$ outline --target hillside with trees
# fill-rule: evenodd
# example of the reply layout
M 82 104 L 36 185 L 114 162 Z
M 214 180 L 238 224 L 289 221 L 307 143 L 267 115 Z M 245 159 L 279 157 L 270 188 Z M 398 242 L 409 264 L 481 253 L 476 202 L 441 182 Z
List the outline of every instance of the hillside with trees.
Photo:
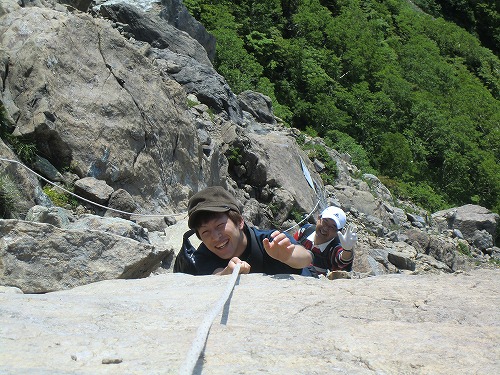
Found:
M 322 137 L 329 146 L 350 154 L 355 164 L 364 172 L 375 173 L 399 198 L 409 198 L 432 211 L 455 205 L 475 203 L 500 213 L 500 61 L 498 57 L 499 43 L 499 12 L 494 0 L 481 2 L 465 1 L 341 0 L 260 0 L 223 0 L 216 2 L 205 0 L 183 0 L 189 11 L 217 38 L 216 70 L 226 78 L 235 93 L 250 89 L 264 93 L 272 99 L 275 112 L 286 124 L 297 128 L 308 134 Z

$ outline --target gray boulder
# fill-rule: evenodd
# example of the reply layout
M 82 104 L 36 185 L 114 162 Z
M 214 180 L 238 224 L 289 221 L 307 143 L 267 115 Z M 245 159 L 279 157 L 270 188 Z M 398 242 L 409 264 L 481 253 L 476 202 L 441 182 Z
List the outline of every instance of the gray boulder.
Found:
M 232 121 L 236 124 L 242 124 L 242 113 L 237 98 L 226 81 L 221 75 L 217 73 L 213 67 L 203 64 L 188 56 L 175 53 L 166 49 L 151 48 L 148 52 L 148 57 L 155 60 L 155 62 L 163 73 L 180 84 L 188 94 L 194 94 L 200 102 L 206 105 L 214 112 L 227 119 Z
M 3 0 L 0 4 L 0 17 L 4 15 L 5 14 L 12 12 L 19 9 L 20 7 L 18 1 L 14 0 Z
M 493 247 L 493 240 L 492 235 L 485 230 L 484 229 L 482 230 L 477 230 L 475 231 L 470 239 L 470 242 L 477 248 L 482 251 L 484 251 L 489 248 Z
M 75 193 L 80 196 L 91 201 L 102 205 L 108 203 L 110 197 L 114 191 L 114 189 L 108 185 L 105 181 L 97 179 L 93 177 L 85 177 L 75 182 Z
M 25 220 L 28 221 L 50 224 L 60 228 L 67 228 L 71 222 L 75 220 L 73 213 L 69 210 L 59 207 L 55 206 L 47 207 L 40 205 L 36 205 L 31 207 L 26 216 Z
M 0 160 L 0 197 L 2 204 L 4 218 L 24 218 L 31 207 L 36 204 L 38 199 L 41 194 L 41 189 L 34 189 L 38 184 L 37 178 L 26 169 L 22 167 L 22 163 L 8 146 L 0 139 L 0 157 L 4 160 Z
M 193 17 L 182 2 L 182 0 L 162 0 L 162 5 L 164 6 L 160 14 L 160 16 L 166 20 L 177 29 L 184 31 L 203 46 L 210 60 L 214 62 L 216 50 L 216 42 L 215 38 L 212 34 L 208 33 L 204 26 Z
M 80 11 L 84 12 L 88 11 L 89 8 L 92 3 L 93 0 L 60 0 L 61 3 L 69 5 L 74 8 L 79 10 Z
M 496 234 L 496 229 L 500 220 L 499 215 L 483 207 L 476 205 L 470 204 L 453 208 L 446 210 L 436 212 L 432 214 L 432 218 L 437 228 L 442 231 L 448 229 L 459 229 L 466 240 L 471 240 L 474 236 L 476 230 L 484 230 L 490 234 L 494 239 Z
M 454 271 L 456 267 L 457 245 L 451 239 L 427 233 L 414 229 L 406 232 L 407 242 L 415 248 L 420 253 L 432 256 L 435 259 L 442 262 L 448 266 L 450 271 Z
M 105 216 L 118 217 L 125 219 L 130 220 L 131 216 L 130 213 L 134 213 L 137 208 L 137 205 L 134 200 L 132 196 L 124 189 L 119 189 L 113 192 L 112 192 L 109 198 L 108 205 L 109 209 L 106 211 Z
M 406 254 L 398 252 L 389 252 L 388 255 L 388 260 L 399 269 L 402 269 L 414 271 L 416 267 L 415 262 L 406 255 Z
M 131 36 L 137 40 L 149 43 L 153 47 L 162 49 L 167 48 L 173 52 L 192 57 L 200 63 L 205 65 L 212 66 L 211 62 L 204 48 L 194 39 L 186 33 L 171 25 L 159 16 L 156 15 L 151 12 L 147 13 L 133 6 L 126 3 L 116 3 L 112 4 L 104 4 L 100 6 L 100 14 L 105 17 L 126 26 L 122 26 L 127 36 Z
M 25 293 L 45 293 L 51 291 L 65 289 L 109 279 L 147 277 L 159 265 L 163 258 L 169 255 L 166 251 L 157 252 L 152 245 L 109 233 L 91 230 L 64 230 L 49 224 L 15 220 L 0 220 L 0 285 L 17 287 Z
M 131 221 L 119 218 L 104 217 L 86 214 L 78 216 L 78 220 L 74 220 L 67 225 L 65 229 L 84 231 L 98 231 L 106 233 L 109 233 L 123 237 L 132 239 L 139 242 L 149 244 L 148 233 L 143 227 Z
M 253 116 L 257 122 L 273 124 L 276 124 L 277 122 L 272 109 L 272 102 L 270 98 L 262 94 L 252 91 L 248 90 L 240 93 L 238 96 L 239 103 L 242 110 L 249 112 Z

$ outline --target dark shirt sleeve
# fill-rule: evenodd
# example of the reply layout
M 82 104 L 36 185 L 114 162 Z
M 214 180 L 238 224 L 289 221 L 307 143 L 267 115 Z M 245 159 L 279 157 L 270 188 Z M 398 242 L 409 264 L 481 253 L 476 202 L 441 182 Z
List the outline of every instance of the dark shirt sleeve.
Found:
M 351 270 L 354 257 L 351 257 L 347 262 L 342 260 L 341 255 L 344 250 L 341 245 L 338 237 L 334 239 L 336 240 L 335 246 L 331 248 L 330 253 L 330 262 L 329 269 L 333 271 L 338 270 L 347 270 L 347 271 Z

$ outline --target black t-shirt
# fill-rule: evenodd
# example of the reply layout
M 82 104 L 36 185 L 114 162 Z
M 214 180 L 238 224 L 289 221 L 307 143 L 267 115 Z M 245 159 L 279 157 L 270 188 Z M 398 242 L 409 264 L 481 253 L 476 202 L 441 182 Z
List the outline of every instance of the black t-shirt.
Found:
M 293 268 L 269 256 L 264 248 L 263 239 L 267 238 L 272 242 L 271 235 L 275 230 L 260 230 L 254 227 L 250 227 L 245 224 L 244 231 L 247 238 L 247 246 L 243 254 L 239 257 L 242 261 L 246 261 L 251 267 L 250 273 L 264 273 L 269 275 L 282 274 L 300 274 L 302 270 Z M 226 268 L 230 259 L 223 259 L 219 257 L 212 252 L 202 243 L 193 254 L 196 266 L 196 275 L 211 275 L 217 268 Z M 297 244 L 293 237 L 285 233 L 293 244 Z

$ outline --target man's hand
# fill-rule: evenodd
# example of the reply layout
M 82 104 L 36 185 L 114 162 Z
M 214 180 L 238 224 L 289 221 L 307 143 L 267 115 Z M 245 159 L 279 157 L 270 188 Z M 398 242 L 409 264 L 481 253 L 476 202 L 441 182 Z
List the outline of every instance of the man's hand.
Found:
M 237 264 L 240 264 L 240 267 L 239 274 L 246 274 L 250 273 L 251 266 L 246 262 L 245 261 L 241 261 L 238 257 L 233 257 L 230 261 L 229 259 L 228 265 L 224 268 L 220 268 L 215 270 L 213 274 L 220 275 L 231 275 L 233 271 Z
M 339 232 L 339 234 L 338 234 L 341 245 L 343 249 L 348 250 L 352 250 L 355 245 L 357 241 L 357 238 L 356 229 L 353 224 L 349 224 L 344 232 L 345 233 Z
M 271 257 L 284 263 L 293 268 L 300 269 L 306 267 L 311 264 L 313 260 L 312 253 L 301 245 L 292 243 L 288 237 L 283 233 L 275 230 L 271 235 L 272 241 L 266 238 L 263 241 L 263 245 L 266 251 Z
M 273 242 L 266 238 L 263 240 L 263 244 L 266 251 L 271 257 L 280 261 L 286 263 L 292 255 L 295 248 L 295 245 L 291 243 L 290 239 L 283 233 L 278 231 L 274 231 L 271 235 Z

